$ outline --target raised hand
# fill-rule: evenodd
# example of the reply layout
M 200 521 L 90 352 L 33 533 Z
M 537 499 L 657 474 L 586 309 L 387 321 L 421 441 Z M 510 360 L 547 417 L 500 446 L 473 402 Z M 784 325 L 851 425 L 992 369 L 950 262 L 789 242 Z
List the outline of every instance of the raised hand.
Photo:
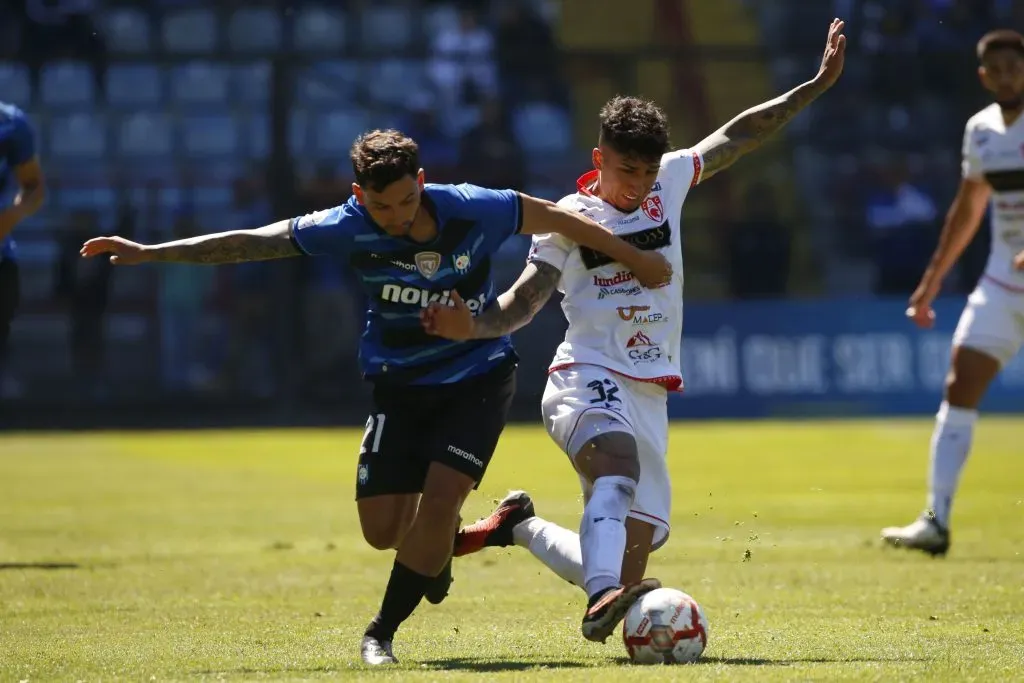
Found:
M 91 239 L 84 243 L 80 251 L 82 257 L 89 258 L 105 254 L 110 254 L 109 260 L 111 264 L 122 265 L 134 265 L 152 260 L 146 246 L 120 237 L 112 236 Z
M 843 71 L 845 60 L 846 37 L 842 32 L 845 25 L 845 21 L 835 18 L 830 27 L 825 50 L 816 80 L 820 81 L 826 87 L 831 87 L 838 79 Z

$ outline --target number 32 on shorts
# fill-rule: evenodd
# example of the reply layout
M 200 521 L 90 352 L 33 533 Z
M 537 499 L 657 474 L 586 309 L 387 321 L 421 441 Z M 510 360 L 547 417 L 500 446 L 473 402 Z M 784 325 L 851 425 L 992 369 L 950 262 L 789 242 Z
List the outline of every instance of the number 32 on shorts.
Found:
M 603 404 L 604 408 L 610 409 L 618 411 L 621 410 L 621 400 L 617 395 L 619 388 L 617 384 L 608 378 L 601 380 L 595 379 L 586 385 L 594 392 L 595 397 L 590 400 L 590 404 Z

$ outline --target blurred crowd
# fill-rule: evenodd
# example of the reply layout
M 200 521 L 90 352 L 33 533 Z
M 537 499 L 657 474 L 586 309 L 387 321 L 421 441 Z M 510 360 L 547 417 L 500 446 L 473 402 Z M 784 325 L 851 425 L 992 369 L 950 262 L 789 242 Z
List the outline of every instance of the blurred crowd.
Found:
M 32 119 L 52 191 L 46 209 L 17 231 L 25 300 L 15 331 L 16 366 L 40 378 L 75 374 L 78 393 L 100 397 L 116 374 L 155 376 L 167 392 L 275 396 L 286 382 L 319 398 L 331 398 L 347 386 L 363 302 L 341 265 L 314 259 L 213 269 L 167 267 L 121 271 L 76 257 L 85 236 L 108 231 L 149 241 L 261 224 L 345 201 L 352 181 L 345 153 L 355 134 L 369 127 L 397 126 L 418 140 L 429 179 L 518 188 L 553 200 L 571 190 L 589 155 L 575 144 L 571 104 L 554 25 L 559 5 L 553 0 L 270 2 L 24 0 L 0 6 L 0 99 L 20 105 Z M 967 117 L 987 102 L 975 76 L 974 44 L 985 30 L 1024 19 L 1024 0 L 781 0 L 746 3 L 757 17 L 778 90 L 798 83 L 822 48 L 822 28 L 833 15 L 847 18 L 850 52 L 841 84 L 789 128 L 800 206 L 805 206 L 822 272 L 822 293 L 908 295 L 933 248 L 944 211 L 958 180 L 960 136 Z M 741 198 L 741 211 L 723 247 L 729 294 L 736 298 L 785 297 L 794 246 L 770 188 L 754 183 Z M 970 251 L 955 289 L 970 288 L 984 259 L 984 236 Z M 497 265 L 502 282 L 519 271 L 527 244 L 512 242 Z M 283 371 L 289 353 L 300 368 Z M 5 391 L 16 396 L 21 388 L 7 381 Z

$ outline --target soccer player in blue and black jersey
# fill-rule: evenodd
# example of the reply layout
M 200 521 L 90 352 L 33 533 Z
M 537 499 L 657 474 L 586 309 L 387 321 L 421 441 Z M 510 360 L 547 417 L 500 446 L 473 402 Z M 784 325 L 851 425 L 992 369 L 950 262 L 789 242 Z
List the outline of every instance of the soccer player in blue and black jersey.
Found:
M 6 380 L 5 369 L 11 323 L 19 303 L 19 279 L 15 247 L 12 232 L 19 223 L 39 210 L 45 199 L 45 185 L 41 168 L 36 152 L 35 136 L 24 113 L 13 105 L 0 103 L 0 208 L 0 247 L 0 383 Z M 6 200 L 12 187 L 12 176 L 18 188 L 13 200 L 8 206 Z
M 416 143 L 395 130 L 365 133 L 354 142 L 351 155 L 355 178 L 352 197 L 343 205 L 253 230 L 232 231 L 154 245 L 141 245 L 116 236 L 88 240 L 81 250 L 86 257 L 109 253 L 114 264 L 133 264 L 150 261 L 219 264 L 305 255 L 324 255 L 348 262 L 357 274 L 370 302 L 359 352 L 363 375 L 374 384 L 373 403 L 359 455 L 356 486 L 357 505 L 364 538 L 373 548 L 398 550 L 380 610 L 367 628 L 360 648 L 363 661 L 373 664 L 395 663 L 391 642 L 396 631 L 424 597 L 436 604 L 445 598 L 451 582 L 451 556 L 463 501 L 481 480 L 505 424 L 514 389 L 516 358 L 509 337 L 467 342 L 451 342 L 424 332 L 420 320 L 429 304 L 459 298 L 476 313 L 496 304 L 497 293 L 491 277 L 491 259 L 505 240 L 515 234 L 560 233 L 575 242 L 604 253 L 631 270 L 641 283 L 652 288 L 666 284 L 672 276 L 670 265 L 658 253 L 638 250 L 586 217 L 512 190 L 493 190 L 475 186 L 425 184 Z

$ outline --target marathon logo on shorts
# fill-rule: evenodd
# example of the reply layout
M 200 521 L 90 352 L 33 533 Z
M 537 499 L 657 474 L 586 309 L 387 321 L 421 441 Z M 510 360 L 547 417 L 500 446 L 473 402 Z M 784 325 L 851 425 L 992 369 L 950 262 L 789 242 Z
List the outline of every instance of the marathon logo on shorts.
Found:
M 449 445 L 447 451 L 482 469 L 484 465 L 483 461 L 478 458 L 474 455 L 453 445 Z
M 451 290 L 437 291 L 433 292 L 421 288 L 405 286 L 391 283 L 384 286 L 381 293 L 381 299 L 391 303 L 413 305 L 417 305 L 424 308 L 435 302 L 444 305 L 451 305 Z M 465 298 L 465 304 L 472 314 L 476 314 L 480 311 L 486 302 L 486 295 L 482 293 L 474 298 Z
M 667 221 L 658 226 L 632 233 L 617 236 L 640 250 L 651 251 L 662 249 L 671 246 L 671 229 Z M 588 270 L 593 270 L 615 262 L 613 259 L 602 253 L 580 245 L 579 250 L 583 263 Z

